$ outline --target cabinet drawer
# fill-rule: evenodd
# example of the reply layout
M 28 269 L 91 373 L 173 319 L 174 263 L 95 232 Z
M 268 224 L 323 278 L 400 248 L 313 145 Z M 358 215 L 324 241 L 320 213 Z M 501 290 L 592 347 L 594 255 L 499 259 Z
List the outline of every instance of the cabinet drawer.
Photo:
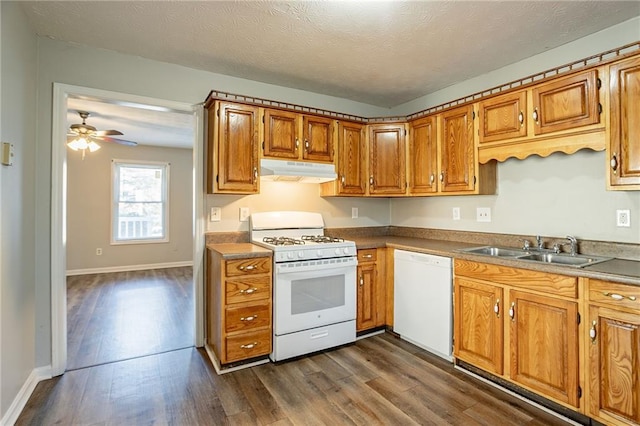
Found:
M 455 259 L 454 264 L 454 272 L 455 276 L 464 276 L 494 283 L 513 286 L 572 298 L 577 298 L 577 278 L 573 277 L 550 273 L 509 267 L 500 265 L 488 264 L 459 259 Z
M 377 249 L 365 249 L 361 250 L 357 250 L 357 256 L 358 262 L 375 262 L 377 259 Z
M 247 277 L 238 277 L 226 280 L 225 287 L 226 304 L 231 304 L 255 301 L 271 298 L 271 276 L 249 276 Z
M 245 333 L 238 335 L 226 338 L 226 363 L 237 361 L 262 355 L 268 355 L 271 351 L 271 328 L 249 333 Z
M 592 302 L 606 303 L 615 306 L 621 306 L 633 309 L 640 310 L 640 287 L 592 279 L 589 279 L 589 300 Z
M 271 323 L 271 305 L 270 300 L 262 303 L 250 305 L 242 305 L 240 306 L 227 308 L 225 314 L 225 332 L 230 333 L 240 331 L 249 330 L 261 327 L 269 326 Z
M 255 274 L 270 273 L 272 260 L 271 257 L 257 257 L 253 258 L 249 258 L 233 260 L 229 260 L 225 262 L 225 273 L 227 277 L 233 276 Z

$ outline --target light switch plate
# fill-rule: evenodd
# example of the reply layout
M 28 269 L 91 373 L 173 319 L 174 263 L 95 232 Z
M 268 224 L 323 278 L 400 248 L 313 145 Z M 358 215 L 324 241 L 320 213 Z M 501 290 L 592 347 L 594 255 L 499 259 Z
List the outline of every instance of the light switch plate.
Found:
M 352 219 L 355 219 L 359 217 L 359 212 L 358 207 L 352 207 Z
M 9 166 L 13 165 L 14 153 L 14 145 L 10 143 L 6 142 L 2 142 L 1 151 L 1 164 L 4 165 Z
M 630 210 L 624 209 L 626 210 L 616 210 L 616 221 L 617 227 L 630 227 Z
M 239 220 L 242 222 L 248 221 L 250 215 L 250 211 L 248 207 L 241 207 L 239 210 Z
M 213 222 L 217 222 L 221 220 L 221 208 L 219 207 L 213 207 L 211 208 L 210 217 L 210 221 Z
M 452 219 L 455 220 L 460 220 L 461 218 L 460 208 L 458 207 L 453 207 L 452 212 Z

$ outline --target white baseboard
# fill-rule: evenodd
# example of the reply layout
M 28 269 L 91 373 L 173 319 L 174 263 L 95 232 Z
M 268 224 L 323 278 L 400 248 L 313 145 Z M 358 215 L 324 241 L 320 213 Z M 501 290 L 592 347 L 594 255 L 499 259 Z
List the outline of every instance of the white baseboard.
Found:
M 188 261 L 174 262 L 170 262 L 154 264 L 149 264 L 131 265 L 108 267 L 83 269 L 67 270 L 65 275 L 70 276 L 93 274 L 106 273 L 120 272 L 133 271 L 146 270 L 159 269 L 180 267 L 193 266 L 193 260 Z
M 29 399 L 39 382 L 45 380 L 52 378 L 52 373 L 51 365 L 34 369 L 28 377 L 5 414 L 0 421 L 0 425 L 5 426 L 10 426 L 14 425 Z

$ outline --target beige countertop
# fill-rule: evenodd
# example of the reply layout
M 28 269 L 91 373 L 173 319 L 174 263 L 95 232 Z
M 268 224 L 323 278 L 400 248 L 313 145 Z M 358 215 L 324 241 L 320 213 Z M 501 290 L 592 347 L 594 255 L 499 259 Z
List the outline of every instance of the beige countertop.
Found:
M 214 251 L 221 255 L 225 259 L 251 258 L 256 257 L 272 257 L 272 251 L 268 249 L 249 243 L 213 243 L 205 245 L 207 249 Z
M 552 265 L 539 262 L 533 262 L 507 258 L 467 253 L 460 251 L 463 249 L 482 246 L 482 244 L 467 242 L 448 241 L 406 237 L 390 236 L 364 237 L 349 238 L 355 241 L 358 249 L 390 247 L 395 249 L 399 249 L 462 259 L 479 262 L 489 263 L 573 276 L 592 278 L 640 286 L 640 261 L 615 259 L 582 268 L 578 268 L 570 266 Z

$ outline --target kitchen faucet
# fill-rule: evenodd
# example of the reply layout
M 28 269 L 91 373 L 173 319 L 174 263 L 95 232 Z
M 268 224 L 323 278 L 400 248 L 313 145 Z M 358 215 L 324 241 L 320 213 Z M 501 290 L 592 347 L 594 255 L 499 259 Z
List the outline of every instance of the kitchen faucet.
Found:
M 570 244 L 570 255 L 575 256 L 577 253 L 577 240 L 575 237 L 571 236 L 567 236 L 566 239 L 569 240 Z
M 539 250 L 543 250 L 544 248 L 544 243 L 541 236 L 539 235 L 537 235 L 536 238 L 537 243 L 537 247 Z

